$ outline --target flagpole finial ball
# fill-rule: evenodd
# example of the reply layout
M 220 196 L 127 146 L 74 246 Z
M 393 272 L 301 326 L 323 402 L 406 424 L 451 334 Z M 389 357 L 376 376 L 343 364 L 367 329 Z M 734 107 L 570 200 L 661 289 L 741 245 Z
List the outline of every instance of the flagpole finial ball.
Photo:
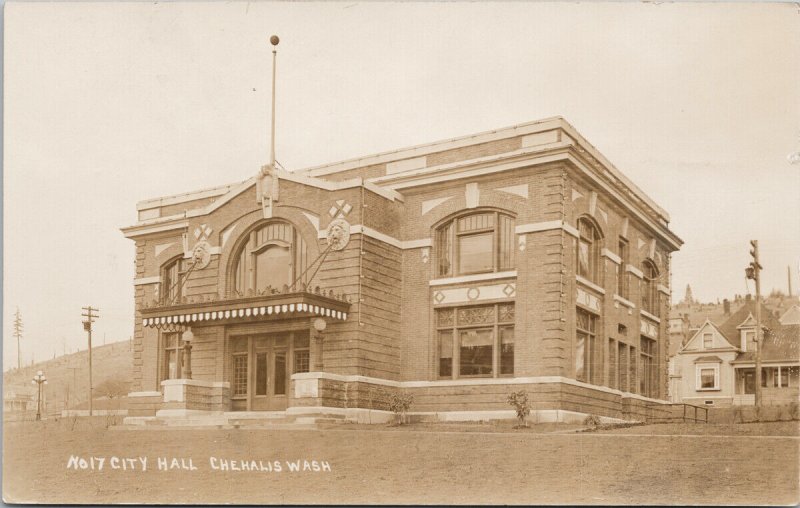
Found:
M 273 46 L 277 46 L 278 45 L 280 40 L 278 36 L 276 35 L 272 35 L 270 38 L 270 42 Z

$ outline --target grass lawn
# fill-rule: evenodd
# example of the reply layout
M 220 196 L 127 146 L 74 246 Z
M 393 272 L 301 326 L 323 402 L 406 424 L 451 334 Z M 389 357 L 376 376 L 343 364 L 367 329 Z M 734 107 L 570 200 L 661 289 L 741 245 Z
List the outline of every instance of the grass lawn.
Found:
M 795 421 L 772 424 L 712 425 L 655 425 L 577 433 L 574 426 L 548 425 L 515 431 L 508 425 L 414 425 L 398 427 L 333 425 L 320 430 L 187 430 L 133 430 L 105 429 L 100 420 L 78 422 L 72 429 L 69 420 L 5 424 L 4 433 L 3 490 L 6 502 L 83 503 L 137 502 L 168 503 L 329 504 L 333 503 L 526 504 L 797 504 L 799 443 Z M 104 469 L 68 469 L 69 456 L 104 457 Z M 220 460 L 258 462 L 258 471 L 213 470 L 212 465 L 221 466 Z M 190 460 L 194 470 L 157 469 L 158 457 Z M 131 458 L 136 470 L 111 469 L 110 457 Z M 316 460 L 319 471 L 302 471 L 302 460 Z M 276 461 L 281 464 L 281 472 L 259 470 Z M 289 472 L 287 463 L 300 459 L 301 471 Z M 139 457 L 147 457 L 147 470 L 142 471 Z M 324 461 L 331 470 L 321 470 Z

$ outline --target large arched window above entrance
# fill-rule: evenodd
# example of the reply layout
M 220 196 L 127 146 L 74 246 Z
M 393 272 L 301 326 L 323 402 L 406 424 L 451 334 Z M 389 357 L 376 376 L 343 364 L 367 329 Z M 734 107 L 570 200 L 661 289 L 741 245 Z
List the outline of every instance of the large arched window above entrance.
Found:
M 439 226 L 435 231 L 436 269 L 436 276 L 441 277 L 503 271 L 514 268 L 514 219 L 510 215 L 495 211 L 482 211 L 458 216 Z
M 581 217 L 577 222 L 579 237 L 577 248 L 577 275 L 597 284 L 601 284 L 600 267 L 600 253 L 602 245 L 602 236 L 600 231 L 593 221 L 586 217 Z
M 250 296 L 262 294 L 269 294 L 274 290 L 283 291 L 305 272 L 308 262 L 307 246 L 297 230 L 291 224 L 284 222 L 268 222 L 250 231 L 247 237 L 234 259 L 236 259 L 233 272 L 233 293 L 242 296 Z M 305 282 L 303 277 L 297 284 Z
M 642 262 L 641 268 L 643 276 L 642 285 L 642 309 L 651 314 L 657 316 L 659 315 L 659 303 L 657 282 L 659 277 L 659 270 L 651 260 L 647 259 Z

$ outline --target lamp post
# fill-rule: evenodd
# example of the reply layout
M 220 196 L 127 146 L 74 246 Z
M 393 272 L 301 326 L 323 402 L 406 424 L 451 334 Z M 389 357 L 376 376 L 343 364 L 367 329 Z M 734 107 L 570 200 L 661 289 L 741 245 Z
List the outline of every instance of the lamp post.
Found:
M 36 418 L 37 421 L 41 420 L 41 413 L 42 391 L 42 384 L 47 384 L 47 380 L 42 370 L 38 370 L 32 381 L 32 382 L 38 385 L 37 409 Z
M 315 318 L 313 322 L 314 333 L 314 337 L 316 344 L 316 352 L 314 366 L 314 371 L 320 372 L 323 370 L 322 347 L 323 333 L 327 326 L 327 324 L 325 320 L 321 318 Z
M 192 379 L 191 362 L 191 351 L 192 347 L 191 343 L 194 339 L 194 335 L 192 331 L 191 332 L 191 327 L 187 327 L 187 328 L 182 334 L 182 338 L 184 342 L 184 361 L 185 365 L 184 374 L 185 379 Z

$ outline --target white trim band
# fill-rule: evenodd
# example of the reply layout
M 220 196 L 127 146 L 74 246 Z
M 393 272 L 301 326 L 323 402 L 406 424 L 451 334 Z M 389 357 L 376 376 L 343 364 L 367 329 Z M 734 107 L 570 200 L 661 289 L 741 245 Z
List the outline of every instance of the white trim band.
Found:
M 601 249 L 601 256 L 605 256 L 606 257 L 613 262 L 618 265 L 622 265 L 622 261 L 620 257 L 606 248 Z
M 630 264 L 627 264 L 625 268 L 627 272 L 631 273 L 638 277 L 639 279 L 643 279 L 644 277 L 643 272 L 634 266 Z
M 439 286 L 444 285 L 464 283 L 484 281 L 509 278 L 517 278 L 517 270 L 511 270 L 513 271 L 498 272 L 482 274 L 470 275 L 436 279 L 429 280 L 429 286 Z
M 632 309 L 636 307 L 634 303 L 622 297 L 617 294 L 613 294 L 613 300 L 623 305 Z
M 576 282 L 588 288 L 601 294 L 605 295 L 606 291 L 603 288 L 579 275 L 576 275 Z
M 161 279 L 159 276 L 152 276 L 150 277 L 146 277 L 134 279 L 133 284 L 135 286 L 140 285 L 144 285 L 155 284 L 160 283 Z
M 640 312 L 642 316 L 648 319 L 660 324 L 661 320 L 656 316 L 642 309 L 641 308 Z

